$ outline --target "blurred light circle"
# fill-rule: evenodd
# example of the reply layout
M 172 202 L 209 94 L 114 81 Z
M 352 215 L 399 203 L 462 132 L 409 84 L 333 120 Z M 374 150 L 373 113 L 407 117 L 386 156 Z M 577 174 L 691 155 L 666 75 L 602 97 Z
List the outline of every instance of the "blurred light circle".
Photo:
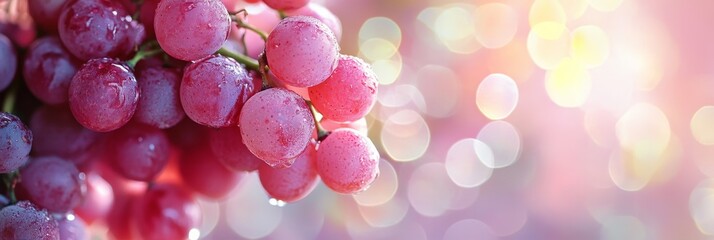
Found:
M 422 94 L 424 98 L 426 106 L 426 114 L 433 117 L 442 118 L 448 117 L 452 115 L 460 97 L 461 88 L 458 76 L 450 69 L 442 66 L 434 65 L 426 65 L 417 71 L 416 86 Z
M 515 127 L 506 121 L 493 121 L 484 126 L 477 135 L 476 139 L 488 146 L 493 153 L 493 161 L 482 161 L 483 164 L 491 168 L 501 168 L 509 166 L 516 162 L 519 157 L 521 149 L 521 139 L 519 134 Z M 485 156 L 482 160 L 487 158 Z
M 388 117 L 382 128 L 380 136 L 381 141 L 386 152 L 390 157 L 396 161 L 412 161 L 417 159 L 423 155 L 429 145 L 431 136 L 429 127 L 421 115 L 414 111 L 408 110 L 402 110 Z
M 373 62 L 378 60 L 382 60 L 389 59 L 397 53 L 398 51 L 397 47 L 391 42 L 385 39 L 381 38 L 371 38 L 360 43 L 359 48 L 361 56 L 368 62 Z
M 691 120 L 690 124 L 690 128 L 695 140 L 701 144 L 706 145 L 714 145 L 714 106 L 703 106 L 694 114 Z
M 402 71 L 403 66 L 402 57 L 397 51 L 390 59 L 383 59 L 377 60 L 371 63 L 371 66 L 377 77 L 378 82 L 383 85 L 388 85 L 394 83 L 399 77 Z
M 568 21 L 569 20 L 575 20 L 583 16 L 587 9 L 589 3 L 588 0 L 559 0 L 559 2 L 564 11 L 567 16 Z
M 565 58 L 552 70 L 547 72 L 545 83 L 547 94 L 553 102 L 562 107 L 578 107 L 583 105 L 588 98 L 592 87 L 591 77 L 584 64 L 576 59 L 569 58 Z
M 529 24 L 532 28 L 539 24 L 547 22 L 557 23 L 563 25 L 565 24 L 566 20 L 566 14 L 563 8 L 557 0 L 535 0 L 531 6 L 529 13 Z
M 594 9 L 599 11 L 608 12 L 613 11 L 616 9 L 622 4 L 623 0 L 589 0 L 590 6 Z
M 590 68 L 596 67 L 600 65 L 609 57 L 610 45 L 608 36 L 600 27 L 592 25 L 585 25 L 577 28 L 572 31 L 572 42 L 571 49 L 573 57 L 579 60 Z
M 611 216 L 603 219 L 601 223 L 602 224 L 601 235 L 601 239 L 606 240 L 618 240 L 622 239 L 633 240 L 641 240 L 648 239 L 647 229 L 645 225 L 638 219 L 634 217 L 630 216 Z
M 481 141 L 474 139 L 462 139 L 451 146 L 446 156 L 445 167 L 448 175 L 453 182 L 457 185 L 466 188 L 471 188 L 476 187 L 484 183 L 491 177 L 493 170 L 490 166 L 494 166 L 494 158 L 493 153 L 489 147 Z
M 489 54 L 487 64 L 488 68 L 488 72 L 493 72 L 502 73 L 510 77 L 518 83 L 524 83 L 528 81 L 533 73 L 535 66 L 529 55 L 525 38 L 516 38 L 505 46 L 496 51 L 491 51 Z
M 450 210 L 463 210 L 468 208 L 472 206 L 478 199 L 480 195 L 480 188 L 461 188 L 457 188 L 454 197 L 453 197 L 449 207 Z
M 539 67 L 546 70 L 554 69 L 563 59 L 569 55 L 570 49 L 570 35 L 564 24 L 555 22 L 544 22 L 533 26 L 528 35 L 527 40 L 527 47 L 529 55 L 535 64 Z
M 380 227 L 380 228 L 392 226 L 402 221 L 406 215 L 409 209 L 409 205 L 407 201 L 400 197 L 395 197 L 381 205 L 369 206 L 358 206 L 358 209 L 365 222 L 372 227 Z
M 201 223 L 198 229 L 200 234 L 200 239 L 210 234 L 217 225 L 220 219 L 221 214 L 220 213 L 221 210 L 218 202 L 207 200 L 201 199 L 203 198 L 198 198 L 197 201 L 201 209 Z
M 426 105 L 425 100 L 422 94 L 418 88 L 413 85 L 407 84 L 397 84 L 399 85 L 381 86 L 378 92 L 378 102 L 382 105 L 386 107 L 395 108 L 402 108 L 410 103 L 414 103 L 418 109 L 426 111 Z
M 401 43 L 402 37 L 401 29 L 397 23 L 390 19 L 385 17 L 374 17 L 365 21 L 362 25 L 358 33 L 360 45 L 366 41 L 370 39 L 376 38 L 380 38 L 390 42 L 398 49 Z
M 515 81 L 508 76 L 500 73 L 488 75 L 479 85 L 476 94 L 476 104 L 480 111 L 488 118 L 492 120 L 499 120 L 508 117 L 513 111 L 517 105 L 519 98 L 519 92 Z
M 264 238 L 273 232 L 280 223 L 282 219 L 283 208 L 279 207 L 273 206 L 268 203 L 269 199 L 262 187 L 256 173 L 246 174 L 242 181 L 242 185 L 226 202 L 226 212 L 225 216 L 228 226 L 236 233 L 244 238 L 255 239 Z
M 291 239 L 297 236 L 304 239 L 314 239 L 319 234 L 323 227 L 325 220 L 326 211 L 331 211 L 322 204 L 323 203 L 316 200 L 329 197 L 320 194 L 320 188 L 316 188 L 313 192 L 304 199 L 293 203 L 287 204 L 283 207 L 283 217 L 280 224 L 270 236 L 271 239 Z
M 407 192 L 408 200 L 415 211 L 424 216 L 431 217 L 436 217 L 445 213 L 449 208 L 451 202 L 454 197 L 458 187 L 453 184 L 447 175 L 444 164 L 439 162 L 429 162 L 418 167 L 412 174 L 408 183 Z
M 371 185 L 368 189 L 357 194 L 352 195 L 357 203 L 362 206 L 375 206 L 384 204 L 392 199 L 396 193 L 398 186 L 398 176 L 393 166 L 387 161 L 381 158 L 379 165 L 379 176 Z
M 700 232 L 706 235 L 714 235 L 714 179 L 706 179 L 699 183 L 690 194 L 689 201 L 689 206 L 690 214 Z
M 586 109 L 583 120 L 584 122 L 584 127 L 588 135 L 593 141 L 595 143 L 601 146 L 611 146 L 616 140 L 614 132 L 616 118 L 609 112 L 601 109 Z
M 616 125 L 616 135 L 623 149 L 633 154 L 638 158 L 656 158 L 662 155 L 670 141 L 671 133 L 669 122 L 666 115 L 656 106 L 646 103 L 638 103 L 630 108 L 618 121 Z
M 475 6 L 468 4 L 452 4 L 442 10 L 434 21 L 434 25 L 433 29 L 438 39 L 452 52 L 462 54 L 469 54 L 474 52 L 481 48 L 481 46 L 476 37 L 475 15 L 473 14 Z
M 518 22 L 517 15 L 511 6 L 501 3 L 487 3 L 477 7 L 475 17 L 475 32 L 477 40 L 486 48 L 500 48 L 506 45 L 513 39 L 517 31 Z
M 465 219 L 454 223 L 446 230 L 442 239 L 445 240 L 471 240 L 475 239 L 482 240 L 494 240 L 498 239 L 498 238 L 490 227 L 486 224 L 478 220 L 474 219 Z

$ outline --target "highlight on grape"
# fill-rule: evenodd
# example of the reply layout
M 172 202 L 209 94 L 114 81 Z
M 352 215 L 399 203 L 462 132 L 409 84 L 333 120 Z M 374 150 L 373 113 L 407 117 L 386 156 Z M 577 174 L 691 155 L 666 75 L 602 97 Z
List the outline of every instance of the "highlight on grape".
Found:
M 712 1 L 622 0 L 409 0 L 0 0 L 0 239 L 17 240 L 314 239 L 633 239 L 708 239 L 714 235 L 714 71 Z

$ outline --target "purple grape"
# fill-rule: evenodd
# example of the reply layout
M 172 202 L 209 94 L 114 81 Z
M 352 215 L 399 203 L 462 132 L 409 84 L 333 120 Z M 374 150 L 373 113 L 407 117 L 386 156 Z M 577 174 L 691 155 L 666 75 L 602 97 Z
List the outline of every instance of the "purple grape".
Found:
M 131 17 L 125 8 L 120 2 L 109 0 L 71 0 L 63 9 L 59 19 L 59 34 L 62 41 L 67 48 L 73 55 L 82 60 L 105 57 L 120 58 L 127 58 L 144 38 L 144 31 L 143 26 L 133 21 Z
M 199 193 L 209 198 L 216 199 L 220 199 L 226 196 L 239 183 L 243 176 L 243 173 L 236 172 L 232 171 L 219 162 L 209 146 L 205 143 L 192 147 L 182 154 L 179 164 L 179 171 L 186 185 L 195 192 Z
M 114 132 L 108 140 L 108 146 L 110 153 L 110 157 L 117 172 L 124 177 L 131 180 L 144 181 L 150 181 L 155 178 L 168 162 L 170 147 L 170 143 L 164 132 L 156 128 L 139 124 L 130 124 Z
M 35 111 L 30 120 L 30 128 L 35 136 L 32 149 L 33 153 L 39 156 L 58 156 L 79 165 L 85 163 L 95 155 L 94 148 L 92 148 L 101 136 L 97 133 L 85 128 L 76 122 L 69 109 L 65 106 L 53 106 L 45 105 Z
M 168 128 L 177 124 L 184 118 L 185 114 L 180 102 L 179 91 L 181 76 L 177 70 L 158 66 L 153 66 L 141 67 L 137 64 L 136 73 L 139 88 L 141 93 L 139 99 L 134 119 L 139 122 L 162 129 Z
M 249 74 L 244 67 L 232 59 L 218 55 L 214 55 L 193 63 L 186 67 L 184 73 L 180 88 L 181 103 L 188 117 L 200 124 L 212 127 L 224 127 L 237 125 L 239 115 L 245 102 L 260 89 L 259 82 Z
M 315 187 L 318 179 L 318 175 L 315 164 L 316 154 L 316 145 L 313 140 L 303 152 L 296 158 L 294 162 L 289 168 L 281 169 L 273 168 L 267 165 L 262 165 L 258 171 L 261 184 L 267 193 L 273 198 L 286 202 L 294 202 L 303 198 L 309 194 Z
M 220 162 L 227 167 L 235 171 L 252 171 L 257 170 L 259 166 L 263 164 L 263 161 L 258 158 L 249 151 L 243 142 L 242 139 L 239 127 L 229 127 L 227 128 L 223 128 L 211 130 L 209 136 L 210 145 L 214 153 Z
M 87 231 L 85 222 L 81 219 L 72 214 L 67 214 L 66 216 L 62 216 L 56 220 L 58 224 L 59 232 L 59 240 L 82 240 L 89 239 Z
M 35 23 L 48 32 L 57 33 L 58 21 L 63 6 L 68 0 L 28 0 L 29 8 L 29 12 L 33 19 Z
M 0 239 L 17 240 L 23 240 L 27 239 L 38 240 L 58 240 L 60 236 L 58 224 L 46 211 L 37 209 L 32 203 L 25 201 L 21 201 L 14 205 L 8 206 L 0 210 Z
M 79 67 L 71 55 L 62 45 L 60 39 L 54 36 L 49 36 L 37 40 L 31 45 L 24 61 L 23 72 L 24 79 L 28 88 L 35 97 L 48 104 L 58 104 L 66 102 L 68 89 L 71 80 Z
M 324 23 L 332 30 L 339 43 L 342 35 L 342 27 L 341 22 L 338 17 L 333 14 L 330 10 L 319 4 L 311 2 L 307 5 L 298 9 L 287 11 L 284 13 L 289 16 L 308 16 L 313 17 L 319 20 Z
M 108 132 L 119 128 L 124 125 L 130 120 L 134 113 L 136 108 L 139 96 L 139 91 L 136 79 L 128 66 L 118 60 L 106 58 L 93 59 L 83 65 L 73 78 L 69 87 L 69 106 L 76 120 L 85 127 L 91 130 L 99 132 Z
M 216 52 L 222 45 L 229 35 L 231 22 L 227 11 L 224 5 L 218 0 L 161 0 L 158 5 L 155 12 L 154 25 L 154 30 L 158 41 L 164 51 L 168 54 L 176 58 L 187 61 L 198 60 Z
M 60 213 L 64 213 L 80 205 L 84 198 L 86 191 L 86 184 L 84 174 L 79 172 L 73 164 L 67 161 L 57 157 L 40 157 L 34 159 L 24 168 L 20 172 L 20 182 L 21 186 L 28 196 L 31 201 L 39 206 L 47 209 L 52 212 Z
M 137 204 L 135 208 L 135 217 L 136 229 L 143 239 L 150 240 L 179 239 L 188 239 L 189 231 L 193 228 L 199 227 L 201 216 L 201 209 L 194 197 L 186 190 L 178 186 L 172 185 L 158 184 L 149 189 L 146 194 Z
M 16 170 L 26 163 L 32 146 L 33 136 L 31 131 L 22 123 L 20 119 L 13 115 L 5 112 L 0 112 L 0 157 L 0 173 L 7 173 Z
M 6 89 L 10 84 L 14 78 L 17 70 L 17 54 L 11 41 L 4 35 L 0 33 L 0 56 L 4 56 L 0 60 L 0 91 Z

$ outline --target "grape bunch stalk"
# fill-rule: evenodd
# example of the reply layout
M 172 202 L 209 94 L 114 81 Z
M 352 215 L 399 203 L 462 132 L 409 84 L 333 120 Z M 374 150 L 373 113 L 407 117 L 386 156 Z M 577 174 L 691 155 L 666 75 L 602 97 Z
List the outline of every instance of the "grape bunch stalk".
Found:
M 365 117 L 375 104 L 378 87 L 377 77 L 369 65 L 359 58 L 340 53 L 341 24 L 339 19 L 325 7 L 305 0 L 10 0 L 0 6 L 0 87 L 4 99 L 0 116 L 0 223 L 0 239 L 89 239 L 88 226 L 98 224 L 107 227 L 110 239 L 194 239 L 202 217 L 196 197 L 218 200 L 225 198 L 248 172 L 257 171 L 261 183 L 271 202 L 290 203 L 305 198 L 321 180 L 329 189 L 341 194 L 356 194 L 367 189 L 379 174 L 379 152 L 367 136 Z M 263 13 L 255 15 L 242 8 L 250 4 L 261 4 L 269 7 Z

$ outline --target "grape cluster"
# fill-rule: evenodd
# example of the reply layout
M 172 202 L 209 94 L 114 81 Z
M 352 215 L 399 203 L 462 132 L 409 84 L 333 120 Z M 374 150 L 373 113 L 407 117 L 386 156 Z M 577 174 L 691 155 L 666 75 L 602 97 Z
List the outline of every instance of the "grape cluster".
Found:
M 0 239 L 88 239 L 87 225 L 99 224 L 106 226 L 112 239 L 186 239 L 200 222 L 201 213 L 196 196 L 217 200 L 226 197 L 248 172 L 256 171 L 271 202 L 295 202 L 307 196 L 321 180 L 336 193 L 353 194 L 366 190 L 378 175 L 379 153 L 366 134 L 366 115 L 374 105 L 378 86 L 376 76 L 368 64 L 358 58 L 340 53 L 341 24 L 338 18 L 323 6 L 304 0 L 123 0 L 13 0 L 19 3 L 1 9 L 16 17 L 4 19 L 0 14 L 0 88 L 4 97 L 0 119 L 0 233 Z M 240 9 L 248 4 L 264 4 L 271 9 L 254 15 Z

